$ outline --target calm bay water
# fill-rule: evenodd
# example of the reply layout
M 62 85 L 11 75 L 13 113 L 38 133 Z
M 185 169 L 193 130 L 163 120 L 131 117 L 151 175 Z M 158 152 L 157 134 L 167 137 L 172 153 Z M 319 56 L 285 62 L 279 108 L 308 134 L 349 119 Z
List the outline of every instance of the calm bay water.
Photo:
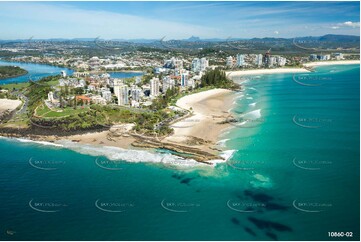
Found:
M 108 72 L 112 78 L 129 78 L 138 76 L 142 76 L 144 74 L 141 72 Z
M 306 75 L 298 74 L 267 75 L 249 78 L 244 84 L 245 90 L 239 93 L 232 110 L 240 121 L 226 133 L 220 143 L 227 150 L 234 150 L 233 156 L 225 163 L 218 164 L 215 168 L 201 167 L 194 169 L 170 167 L 173 157 L 168 154 L 161 154 L 77 145 L 64 143 L 58 146 L 0 138 L 0 215 L 0 239 L 5 240 L 272 240 L 336 240 L 341 238 L 328 238 L 328 232 L 352 232 L 352 237 L 345 237 L 341 239 L 359 240 L 359 81 L 360 68 L 356 65 L 319 67 L 315 73 Z M 159 161 L 170 161 L 166 165 Z
M 4 61 L 0 60 L 0 66 L 6 66 L 10 65 L 14 66 L 18 66 L 28 71 L 28 74 L 22 76 L 0 80 L 0 85 L 4 84 L 25 82 L 29 81 L 29 76 L 32 80 L 36 81 L 44 77 L 58 75 L 64 70 L 68 75 L 72 75 L 73 71 L 67 68 L 64 68 L 55 66 L 40 64 L 28 63 L 16 62 L 12 62 Z
M 0 85 L 4 84 L 13 83 L 18 83 L 25 82 L 29 81 L 29 76 L 32 80 L 36 81 L 44 77 L 55 75 L 59 75 L 62 71 L 66 71 L 67 75 L 71 75 L 74 71 L 70 69 L 54 66 L 42 64 L 28 63 L 16 62 L 12 62 L 4 61 L 0 60 L 0 66 L 7 66 L 9 65 L 18 66 L 28 71 L 28 74 L 19 77 L 9 78 L 0 81 Z M 108 72 L 112 78 L 129 78 L 144 75 L 140 72 Z

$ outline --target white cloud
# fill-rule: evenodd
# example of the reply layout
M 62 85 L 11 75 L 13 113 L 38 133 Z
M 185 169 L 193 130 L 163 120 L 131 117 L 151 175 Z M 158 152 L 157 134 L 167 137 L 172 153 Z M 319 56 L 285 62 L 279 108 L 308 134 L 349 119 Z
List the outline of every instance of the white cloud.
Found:
M 278 35 L 279 33 L 279 31 L 274 31 L 274 34 Z
M 66 38 L 92 37 L 111 38 L 161 38 L 166 35 L 169 38 L 187 38 L 191 36 L 211 37 L 216 36 L 217 30 L 211 27 L 206 27 L 194 24 L 189 24 L 172 21 L 164 21 L 157 19 L 147 17 L 104 11 L 89 10 L 79 9 L 65 4 L 55 6 L 42 3 L 16 3 L 0 2 L 0 19 L 12 19 L 16 18 L 16 23 L 12 23 L 12 26 L 16 24 L 18 33 L 22 35 L 16 37 L 28 38 L 33 35 L 36 38 L 55 38 L 59 37 Z M 0 26 L 1 32 L 11 32 L 12 28 L 10 24 L 4 22 L 0 20 Z
M 333 29 L 347 28 L 351 27 L 352 28 L 359 28 L 360 26 L 360 22 L 359 22 L 345 21 L 347 22 L 339 23 L 337 25 L 330 27 Z
M 360 27 L 360 22 L 356 22 L 346 21 L 348 22 L 344 22 L 343 25 L 345 26 L 354 27 L 352 28 Z

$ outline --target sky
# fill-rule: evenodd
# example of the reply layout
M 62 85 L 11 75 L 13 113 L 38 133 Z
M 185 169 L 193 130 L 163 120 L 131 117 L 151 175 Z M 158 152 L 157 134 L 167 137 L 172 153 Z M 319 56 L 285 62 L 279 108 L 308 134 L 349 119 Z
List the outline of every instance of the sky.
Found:
M 289 38 L 305 36 L 320 36 L 326 34 L 335 34 L 360 35 L 360 2 L 222 2 L 213 2 L 0 2 L 0 39 L 4 40 L 19 39 L 78 38 L 127 39 L 173 39 L 185 39 L 195 35 L 203 39 L 212 38 L 229 38 L 280 37 Z

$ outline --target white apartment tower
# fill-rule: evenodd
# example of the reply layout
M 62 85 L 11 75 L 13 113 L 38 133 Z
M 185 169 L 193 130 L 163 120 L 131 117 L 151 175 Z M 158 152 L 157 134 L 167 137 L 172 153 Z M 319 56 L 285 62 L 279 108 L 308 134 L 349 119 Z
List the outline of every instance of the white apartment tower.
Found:
M 237 60 L 236 58 L 237 67 L 241 67 L 245 65 L 245 55 L 243 54 L 237 54 L 237 58 L 236 56 Z
M 124 84 L 121 80 L 114 80 L 114 94 L 117 96 L 118 100 L 118 105 L 127 105 L 129 104 L 128 93 L 128 86 Z
M 257 54 L 255 60 L 255 65 L 260 66 L 262 66 L 262 58 L 263 60 L 262 54 Z
M 154 97 L 155 97 L 159 95 L 159 78 L 152 78 L 150 81 L 150 95 Z

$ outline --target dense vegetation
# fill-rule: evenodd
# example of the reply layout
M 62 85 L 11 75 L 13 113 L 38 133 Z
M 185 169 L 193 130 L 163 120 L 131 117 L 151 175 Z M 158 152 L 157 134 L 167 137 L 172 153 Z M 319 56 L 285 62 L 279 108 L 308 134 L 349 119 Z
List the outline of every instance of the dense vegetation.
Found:
M 238 84 L 237 86 L 232 80 L 228 79 L 225 72 L 219 69 L 213 69 L 215 70 L 210 70 L 208 71 L 202 76 L 201 81 L 201 87 L 213 86 L 219 88 L 230 88 L 234 89 L 238 88 Z
M 0 79 L 3 79 L 18 76 L 24 75 L 28 73 L 27 71 L 19 67 L 15 66 L 0 66 Z
M 58 76 L 49 76 L 51 77 L 46 77 L 36 82 L 30 82 L 30 84 L 25 93 L 28 98 L 28 108 L 29 116 L 32 116 L 36 107 L 41 104 L 43 100 L 47 98 L 47 94 L 51 91 L 51 86 L 47 83 L 55 79 L 60 77 Z

